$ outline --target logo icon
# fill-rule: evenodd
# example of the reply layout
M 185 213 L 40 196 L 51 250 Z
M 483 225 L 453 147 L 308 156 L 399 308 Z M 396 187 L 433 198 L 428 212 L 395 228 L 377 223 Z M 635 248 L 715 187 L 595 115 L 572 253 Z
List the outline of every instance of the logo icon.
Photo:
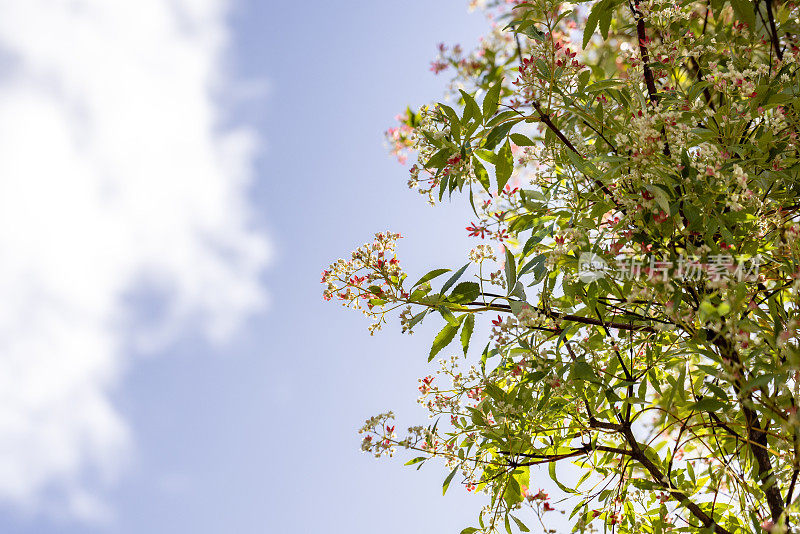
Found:
M 578 276 L 581 281 L 585 283 L 590 283 L 602 278 L 604 278 L 608 270 L 608 266 L 605 260 L 601 257 L 593 253 L 585 252 L 580 254 L 578 265 Z

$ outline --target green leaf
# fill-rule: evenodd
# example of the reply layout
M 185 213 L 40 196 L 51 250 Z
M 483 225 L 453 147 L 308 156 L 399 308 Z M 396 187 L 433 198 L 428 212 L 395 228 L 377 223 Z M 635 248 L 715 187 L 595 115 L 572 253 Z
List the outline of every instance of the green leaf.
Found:
M 412 288 L 416 287 L 437 277 L 445 273 L 450 271 L 450 269 L 434 269 L 425 275 L 418 281 L 412 286 Z
M 521 491 L 520 485 L 516 478 L 513 475 L 509 477 L 503 494 L 503 498 L 508 505 L 512 506 L 518 503 L 523 501 L 524 497 L 522 496 Z
M 498 153 L 496 158 L 495 167 L 498 192 L 501 192 L 510 178 L 512 174 L 514 166 L 514 161 L 509 141 L 508 139 Z
M 591 75 L 591 71 L 587 70 L 582 70 L 578 76 L 578 88 L 581 93 L 589 81 Z M 585 49 L 585 44 L 584 47 Z
M 458 469 L 456 466 L 446 478 L 443 484 L 443 495 L 445 494 L 450 484 Z
M 670 213 L 669 198 L 666 192 L 661 188 L 657 186 L 653 185 L 647 185 L 645 188 L 652 194 L 655 196 L 654 200 L 663 211 L 668 214 Z
M 477 157 L 473 156 L 472 160 L 473 162 L 473 166 L 476 177 L 487 193 L 491 193 L 490 192 L 491 185 L 490 180 L 488 173 Z
M 747 23 L 751 30 L 754 30 L 756 25 L 755 12 L 753 7 L 753 3 L 747 0 L 730 0 L 730 3 L 733 8 L 736 18 L 741 21 Z
M 455 286 L 452 292 L 448 297 L 448 300 L 453 303 L 462 304 L 468 303 L 474 301 L 480 294 L 480 287 L 478 283 L 474 282 L 462 282 Z
M 583 42 L 582 47 L 586 48 L 598 24 L 603 2 L 600 1 L 595 3 L 586 20 L 585 27 L 584 25 Z
M 443 349 L 452 342 L 459 327 L 458 325 L 454 325 L 448 322 L 435 338 L 428 359 L 429 362 Z
M 509 295 L 516 285 L 516 265 L 514 257 L 510 250 L 506 246 L 505 251 L 505 273 Z
M 485 138 L 483 148 L 489 150 L 493 150 L 507 135 L 516 122 L 522 119 L 511 121 L 500 124 L 491 129 L 489 133 Z
M 407 326 L 410 330 L 412 328 L 422 320 L 427 314 L 429 310 L 430 309 L 426 309 L 421 312 L 417 314 L 413 317 L 412 318 L 407 325 Z
M 439 201 L 441 201 L 443 197 L 445 191 L 449 183 L 450 175 L 446 174 L 440 178 Z M 439 177 L 440 173 L 437 173 L 436 177 Z
M 611 19 L 613 11 L 612 7 L 609 5 L 610 3 L 605 0 L 599 3 L 605 6 L 601 8 L 599 16 L 599 25 L 601 33 L 604 39 L 608 39 L 609 32 Z
M 590 85 L 586 89 L 587 92 L 597 92 L 614 87 L 620 86 L 625 84 L 624 80 L 618 79 L 604 79 Z
M 498 108 L 503 79 L 500 79 L 489 89 L 483 101 L 482 107 L 483 109 L 483 118 L 488 121 L 496 112 Z
M 524 285 L 520 282 L 518 280 L 513 290 L 509 294 L 509 296 L 514 296 L 523 301 L 527 299 L 524 289 Z
M 548 468 L 549 476 L 556 484 L 560 489 L 566 493 L 574 493 L 574 490 L 571 489 L 559 482 L 556 476 L 556 462 L 550 462 Z
M 464 273 L 471 263 L 467 263 L 449 278 L 445 283 L 441 290 L 441 293 L 444 294 L 449 288 L 453 286 Z
M 444 110 L 445 114 L 446 114 L 450 124 L 450 131 L 454 139 L 458 143 L 460 143 L 460 137 L 461 127 L 460 120 L 456 112 L 449 106 L 440 103 L 439 107 Z
M 579 360 L 572 367 L 572 373 L 575 378 L 581 380 L 588 381 L 592 381 L 596 379 L 596 375 L 592 367 L 585 361 Z
M 473 117 L 477 122 L 482 122 L 482 113 L 480 108 L 472 95 L 469 94 L 462 90 L 459 90 L 464 100 L 465 104 L 465 109 L 463 118 L 463 122 L 466 123 Z
M 547 258 L 547 254 L 540 254 L 532 259 L 527 263 L 519 270 L 518 277 L 523 277 L 521 276 L 529 271 L 529 270 L 534 269 L 539 265 L 543 265 Z M 525 246 L 523 253 L 526 253 L 530 243 L 535 239 L 535 241 L 531 247 L 540 242 L 543 237 L 537 237 L 535 238 L 531 238 Z
M 438 169 L 444 166 L 453 154 L 454 152 L 452 148 L 443 148 L 435 153 L 423 166 L 427 169 L 431 169 L 435 168 Z
M 474 534 L 474 533 L 479 531 L 480 529 L 473 527 L 470 527 L 463 529 L 460 534 Z
M 412 459 L 405 463 L 404 465 L 407 466 L 413 465 L 424 461 L 427 460 L 427 457 L 420 456 Z
M 715 412 L 720 410 L 725 407 L 725 403 L 715 398 L 711 397 L 706 397 L 691 405 L 691 409 L 698 411 L 707 412 Z
M 468 351 L 470 341 L 474 328 L 475 319 L 474 314 L 470 314 L 467 315 L 462 328 L 460 338 L 465 357 Z
M 475 149 L 474 152 L 475 155 L 484 161 L 493 165 L 496 163 L 496 155 L 491 150 L 483 149 Z
M 517 133 L 511 133 L 510 136 L 511 140 L 518 146 L 534 146 L 535 143 L 531 139 L 524 135 Z
M 460 319 L 456 318 L 454 314 L 446 307 L 441 305 L 437 307 L 437 309 L 444 319 L 449 323 L 457 327 L 460 325 Z
M 530 532 L 529 528 L 519 519 L 516 517 L 512 515 L 509 516 L 513 519 L 520 531 L 525 532 Z

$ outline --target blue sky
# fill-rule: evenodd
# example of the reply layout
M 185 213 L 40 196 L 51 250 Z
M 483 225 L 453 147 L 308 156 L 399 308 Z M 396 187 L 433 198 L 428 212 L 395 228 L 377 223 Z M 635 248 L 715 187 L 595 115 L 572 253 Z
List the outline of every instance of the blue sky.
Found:
M 117 351 L 125 356 L 101 391 L 126 431 L 125 446 L 113 449 L 114 475 L 93 472 L 92 461 L 69 475 L 35 487 L 36 499 L 7 499 L 0 513 L 0 531 L 21 533 L 72 532 L 156 533 L 278 533 L 457 532 L 473 520 L 482 502 L 457 487 L 441 497 L 442 470 L 431 464 L 418 472 L 395 461 L 374 460 L 360 453 L 356 430 L 371 414 L 394 409 L 401 427 L 426 421 L 415 401 L 417 380 L 428 373 L 425 358 L 435 324 L 408 337 L 391 328 L 371 338 L 364 317 L 321 300 L 320 271 L 385 228 L 404 234 L 398 255 L 412 276 L 436 266 L 461 266 L 471 245 L 463 228 L 469 215 L 462 205 L 428 208 L 423 198 L 406 188 L 406 171 L 386 154 L 381 133 L 407 104 L 419 105 L 441 97 L 446 80 L 427 71 L 438 42 L 474 45 L 486 26 L 480 13 L 468 14 L 464 0 L 385 2 L 284 2 L 237 0 L 221 23 L 231 40 L 222 57 L 227 90 L 213 102 L 225 109 L 225 125 L 248 131 L 250 178 L 243 199 L 248 215 L 231 231 L 224 212 L 237 202 L 214 208 L 221 248 L 244 242 L 243 250 L 256 250 L 253 239 L 269 243 L 269 261 L 256 254 L 240 261 L 223 282 L 199 277 L 193 292 L 214 295 L 206 304 L 187 289 L 188 312 L 168 334 L 158 335 L 159 324 L 175 315 L 175 280 L 163 285 L 159 269 L 124 288 L 125 321 L 110 327 L 124 343 Z M 106 507 L 102 521 L 75 518 L 74 510 L 39 504 L 75 485 Z M 226 311 L 237 317 L 238 329 L 220 336 L 206 334 L 226 319 L 204 320 L 207 309 Z M 264 291 L 269 304 L 263 308 L 246 296 Z M 198 14 L 200 29 L 218 12 Z M 171 273 L 176 280 L 193 272 L 186 267 Z M 236 282 L 250 278 L 257 282 L 257 290 Z M 212 178 L 199 176 L 195 187 L 204 187 Z

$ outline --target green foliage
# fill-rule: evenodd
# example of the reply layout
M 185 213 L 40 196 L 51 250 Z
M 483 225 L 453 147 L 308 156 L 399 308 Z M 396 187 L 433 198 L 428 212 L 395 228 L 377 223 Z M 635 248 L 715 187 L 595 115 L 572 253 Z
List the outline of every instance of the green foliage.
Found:
M 404 332 L 430 316 L 440 323 L 428 359 L 444 354 L 438 375 L 422 378 L 419 392 L 437 423 L 397 438 L 387 413 L 367 421 L 362 449 L 380 455 L 405 447 L 421 454 L 409 464 L 442 457 L 449 468 L 443 492 L 456 480 L 490 500 L 474 525 L 461 533 L 528 531 L 526 515 L 546 521 L 556 507 L 532 479 L 546 472 L 562 493 L 576 532 L 603 528 L 621 533 L 797 531 L 800 526 L 800 418 L 800 352 L 797 332 L 800 325 L 800 71 L 798 6 L 790 2 L 730 0 L 663 2 L 600 0 L 576 9 L 552 0 L 535 0 L 508 7 L 498 0 L 487 4 L 500 24 L 473 55 L 445 50 L 437 62 L 454 71 L 453 107 L 438 103 L 405 113 L 403 135 L 393 133 L 394 152 L 411 149 L 418 153 L 409 184 L 435 204 L 444 200 L 469 202 L 478 220 L 466 228 L 481 243 L 437 291 L 431 283 L 449 269 L 435 269 L 409 288 L 384 234 L 348 262 L 333 264 L 323 277 L 327 298 L 336 298 L 374 318 L 379 328 L 388 312 L 401 307 Z M 578 484 L 567 483 L 561 463 L 583 472 Z M 483 354 L 469 353 L 470 343 L 489 339 Z M 570 41 L 575 28 L 582 31 L 582 48 Z M 460 331 L 461 350 L 449 347 Z

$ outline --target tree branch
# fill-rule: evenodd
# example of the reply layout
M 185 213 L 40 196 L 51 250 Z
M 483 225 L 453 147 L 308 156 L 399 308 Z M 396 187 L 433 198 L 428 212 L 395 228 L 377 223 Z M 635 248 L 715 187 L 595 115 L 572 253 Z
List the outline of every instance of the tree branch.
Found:
M 772 8 L 772 0 L 765 0 L 767 14 L 769 23 L 770 39 L 777 57 L 779 61 L 782 61 L 783 55 L 783 51 L 782 51 Z
M 538 307 L 530 307 L 534 310 L 552 319 L 579 323 L 589 325 L 600 326 L 628 331 L 636 331 L 650 333 L 655 333 L 656 329 L 650 326 L 642 325 L 637 325 L 630 323 L 605 322 L 596 319 L 568 314 L 563 314 L 551 311 Z M 511 311 L 511 306 L 502 304 L 487 304 L 478 301 L 469 302 L 468 305 L 479 306 L 500 311 Z
M 777 484 L 768 450 L 768 435 L 762 428 L 755 410 L 748 405 L 752 403 L 751 394 L 742 388 L 744 377 L 733 380 L 733 386 L 740 404 L 743 415 L 745 419 L 749 447 L 757 465 L 759 481 L 764 492 L 773 522 L 778 523 L 784 511 L 784 502 Z M 743 366 L 738 354 L 727 339 L 715 332 L 707 329 L 706 333 L 712 342 L 718 349 L 723 359 L 744 372 Z
M 629 426 L 623 426 L 622 432 L 631 450 L 631 456 L 643 466 L 664 490 L 668 491 L 671 495 L 690 511 L 696 518 L 700 520 L 704 527 L 711 528 L 718 534 L 732 534 L 727 530 L 715 522 L 712 517 L 702 510 L 699 505 L 690 500 L 686 494 L 678 490 L 673 489 L 668 479 L 661 471 L 655 463 L 648 458 L 635 438 Z
M 644 20 L 639 9 L 640 0 L 634 0 L 635 5 L 632 9 L 635 18 L 637 22 L 636 27 L 640 51 L 643 67 L 644 78 L 651 104 L 655 107 L 658 101 L 653 72 L 649 64 L 650 59 L 646 43 L 647 41 L 646 30 Z M 662 135 L 664 142 L 664 155 L 669 156 L 671 152 L 669 146 L 666 136 L 666 129 L 662 126 Z

